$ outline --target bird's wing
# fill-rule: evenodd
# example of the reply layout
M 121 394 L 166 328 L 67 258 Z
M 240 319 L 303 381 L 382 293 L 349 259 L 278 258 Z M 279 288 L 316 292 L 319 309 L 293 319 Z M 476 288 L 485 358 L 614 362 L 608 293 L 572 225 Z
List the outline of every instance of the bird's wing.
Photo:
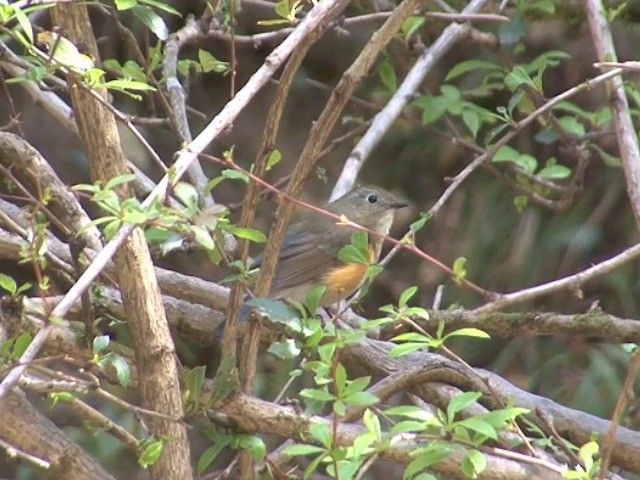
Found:
M 277 270 L 273 280 L 271 291 L 276 295 L 280 291 L 308 283 L 319 282 L 327 271 L 341 263 L 337 258 L 337 253 L 341 247 L 349 243 L 351 234 L 346 227 L 337 231 L 326 225 L 322 228 L 310 229 L 304 223 L 295 226 L 287 232 L 280 252 Z M 262 261 L 262 254 L 254 262 L 254 268 L 260 266 Z

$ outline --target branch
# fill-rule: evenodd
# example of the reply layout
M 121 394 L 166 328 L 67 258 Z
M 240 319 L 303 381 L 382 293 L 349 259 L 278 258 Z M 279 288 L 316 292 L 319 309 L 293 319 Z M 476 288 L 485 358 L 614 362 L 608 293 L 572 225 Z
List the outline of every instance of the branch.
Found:
M 65 478 L 71 480 L 83 480 L 89 478 L 99 480 L 115 480 L 97 461 L 91 458 L 83 449 L 69 439 L 66 434 L 36 410 L 27 400 L 22 392 L 16 390 L 9 393 L 0 403 L 0 415 L 5 421 L 0 422 L 0 438 L 6 443 L 24 453 L 48 462 L 50 466 L 46 471 L 47 476 L 51 478 Z
M 339 198 L 353 187 L 358 174 L 373 150 L 389 130 L 392 124 L 399 116 L 406 105 L 412 100 L 413 96 L 435 64 L 461 39 L 469 32 L 470 25 L 451 24 L 446 28 L 435 42 L 417 60 L 394 95 L 381 111 L 376 115 L 371 126 L 353 149 L 344 166 L 331 194 L 330 201 Z M 463 14 L 474 13 L 482 9 L 488 0 L 474 0 L 464 9 Z
M 498 300 L 486 304 L 473 310 L 475 315 L 483 314 L 517 303 L 530 300 L 541 296 L 560 291 L 565 289 L 578 288 L 585 282 L 599 276 L 607 274 L 628 263 L 640 256 L 640 244 L 636 244 L 617 255 L 611 258 L 575 274 L 540 285 L 500 296 Z
M 240 427 L 246 431 L 277 434 L 289 438 L 295 438 L 306 444 L 312 436 L 310 430 L 312 426 L 322 424 L 332 427 L 331 419 L 299 413 L 295 407 L 278 405 L 239 393 L 218 408 L 237 422 Z M 507 479 L 512 480 L 559 480 L 564 477 L 558 473 L 542 466 L 486 454 L 487 467 L 477 478 L 483 480 Z M 426 446 L 426 442 L 398 435 L 380 454 L 380 458 L 395 463 L 408 464 L 415 458 L 409 453 L 416 448 Z M 429 467 L 433 471 L 456 478 L 461 478 L 461 464 L 465 455 L 464 451 L 457 450 L 440 462 Z M 340 446 L 350 446 L 358 436 L 366 434 L 367 430 L 360 425 L 339 423 L 337 427 L 335 445 Z

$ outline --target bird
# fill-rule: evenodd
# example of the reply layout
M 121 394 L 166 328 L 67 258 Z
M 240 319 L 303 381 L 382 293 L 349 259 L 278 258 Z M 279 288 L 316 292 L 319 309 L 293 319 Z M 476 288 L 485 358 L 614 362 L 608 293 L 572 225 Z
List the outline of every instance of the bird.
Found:
M 340 250 L 351 243 L 352 234 L 359 231 L 356 227 L 346 224 L 342 224 L 318 211 L 309 210 L 302 214 L 289 228 L 285 236 L 279 253 L 278 264 L 271 286 L 270 299 L 288 299 L 303 303 L 306 299 L 310 289 L 320 284 L 326 288 L 319 305 L 326 307 L 336 304 L 353 294 L 363 283 L 367 275 L 368 265 L 361 263 L 345 263 L 338 258 Z M 326 206 L 326 210 L 334 215 L 346 217 L 349 221 L 382 235 L 388 235 L 397 210 L 408 206 L 407 202 L 396 198 L 393 194 L 378 186 L 359 186 Z M 369 264 L 377 263 L 384 238 L 377 235 L 369 234 Z M 260 268 L 263 258 L 260 254 L 254 261 L 250 268 Z
M 325 209 L 334 215 L 340 216 L 379 235 L 368 234 L 369 250 L 369 263 L 347 263 L 339 259 L 339 251 L 352 242 L 352 234 L 361 230 L 346 222 L 340 222 L 318 211 L 308 210 L 301 214 L 290 226 L 285 235 L 278 257 L 278 263 L 268 297 L 269 299 L 305 303 L 311 289 L 319 285 L 325 287 L 319 302 L 320 306 L 329 307 L 338 303 L 353 294 L 363 283 L 367 276 L 369 265 L 378 262 L 384 237 L 389 234 L 397 210 L 409 206 L 407 201 L 396 198 L 392 193 L 378 186 L 358 186 L 334 201 L 327 204 Z M 244 323 L 248 319 L 251 309 L 245 302 L 240 309 L 240 322 Z M 249 267 L 255 269 L 262 267 L 263 257 L 260 253 Z M 222 322 L 216 332 L 216 337 L 222 339 L 225 322 Z

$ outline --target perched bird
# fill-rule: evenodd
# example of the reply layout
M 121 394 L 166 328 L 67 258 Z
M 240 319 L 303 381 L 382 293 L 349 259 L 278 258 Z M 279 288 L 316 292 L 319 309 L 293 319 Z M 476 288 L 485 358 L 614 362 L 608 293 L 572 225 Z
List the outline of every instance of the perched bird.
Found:
M 293 300 L 304 304 L 310 289 L 321 284 L 325 289 L 319 305 L 327 307 L 333 305 L 353 294 L 364 283 L 369 265 L 362 263 L 345 263 L 338 258 L 340 250 L 351 243 L 352 234 L 360 230 L 348 225 L 341 224 L 334 219 L 315 211 L 305 211 L 288 229 L 279 253 L 278 265 L 272 282 L 269 299 Z M 354 189 L 326 206 L 326 210 L 336 215 L 345 217 L 352 222 L 383 235 L 388 234 L 398 209 L 408 206 L 407 202 L 397 199 L 394 195 L 382 188 L 375 186 L 361 186 Z M 369 261 L 372 265 L 378 260 L 381 250 L 383 239 L 378 236 L 369 234 Z M 240 322 L 246 321 L 250 312 L 249 306 L 245 304 L 241 307 Z M 254 260 L 251 269 L 260 268 L 262 261 L 262 254 Z M 216 338 L 222 338 L 225 323 L 223 321 L 216 333 Z

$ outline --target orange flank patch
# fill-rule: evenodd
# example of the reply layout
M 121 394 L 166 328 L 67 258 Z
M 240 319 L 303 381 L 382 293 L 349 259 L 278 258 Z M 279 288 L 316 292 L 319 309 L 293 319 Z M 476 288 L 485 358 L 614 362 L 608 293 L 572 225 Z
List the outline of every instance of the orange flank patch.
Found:
M 322 284 L 326 286 L 327 290 L 326 295 L 332 298 L 338 298 L 342 299 L 354 292 L 361 285 L 365 278 L 368 271 L 369 265 L 358 263 L 350 263 L 333 269 L 326 274 L 323 279 Z M 370 261 L 373 265 L 377 260 L 377 253 L 375 248 L 372 244 L 370 247 Z
M 332 297 L 336 297 L 343 298 L 356 290 L 363 281 L 368 270 L 368 265 L 362 264 L 352 263 L 334 269 L 327 273 L 324 278 L 322 283 L 327 287 L 327 294 Z

